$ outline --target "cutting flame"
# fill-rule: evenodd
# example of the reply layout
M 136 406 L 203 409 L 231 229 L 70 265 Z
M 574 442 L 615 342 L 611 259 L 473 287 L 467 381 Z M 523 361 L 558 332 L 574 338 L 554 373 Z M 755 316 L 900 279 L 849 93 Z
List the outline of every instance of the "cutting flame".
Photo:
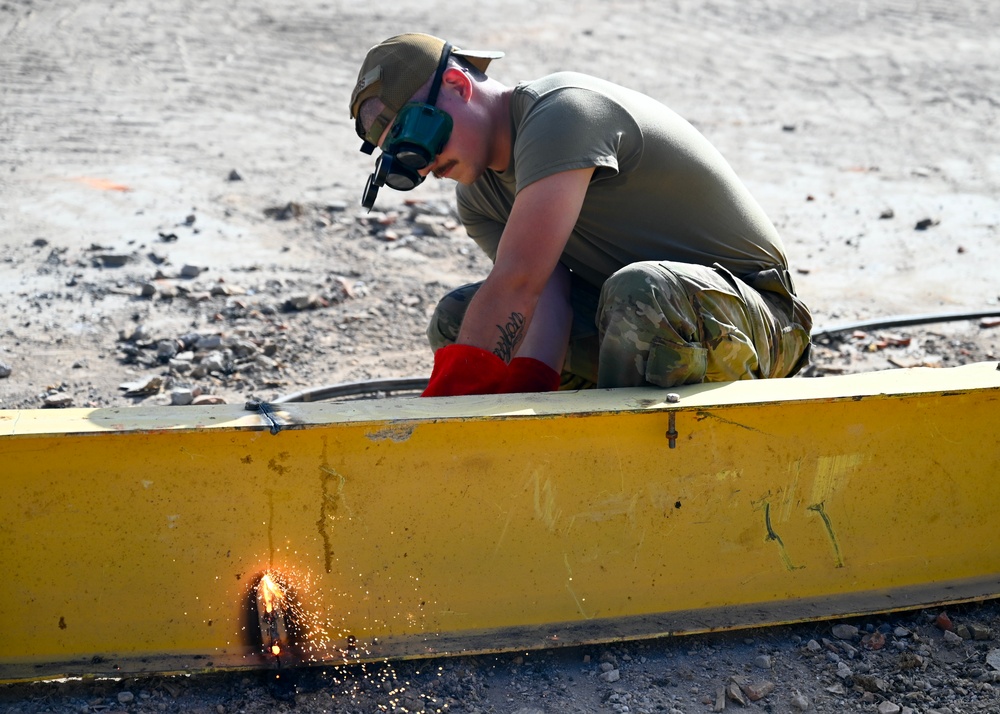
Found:
M 263 600 L 266 613 L 271 614 L 276 609 L 281 607 L 284 601 L 284 594 L 280 587 L 273 579 L 270 574 L 264 574 L 259 583 L 258 588 L 259 597 Z
M 260 629 L 261 638 L 264 651 L 268 652 L 276 658 L 283 654 L 289 643 L 288 628 L 286 617 L 290 610 L 284 587 L 271 573 L 265 573 L 260 579 L 256 587 L 256 606 Z

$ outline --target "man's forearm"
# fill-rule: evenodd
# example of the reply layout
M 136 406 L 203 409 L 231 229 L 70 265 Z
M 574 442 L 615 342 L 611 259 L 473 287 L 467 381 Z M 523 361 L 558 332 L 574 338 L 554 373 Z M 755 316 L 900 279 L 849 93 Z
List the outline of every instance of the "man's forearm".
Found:
M 502 290 L 494 292 L 494 286 L 486 284 L 478 292 L 468 310 L 458 340 L 462 344 L 471 344 L 492 352 L 507 362 L 515 356 L 526 356 L 540 360 L 559 372 L 561 368 L 567 346 L 572 318 L 572 309 L 569 302 L 570 280 L 568 270 L 560 264 L 555 269 L 538 297 L 534 299 Z

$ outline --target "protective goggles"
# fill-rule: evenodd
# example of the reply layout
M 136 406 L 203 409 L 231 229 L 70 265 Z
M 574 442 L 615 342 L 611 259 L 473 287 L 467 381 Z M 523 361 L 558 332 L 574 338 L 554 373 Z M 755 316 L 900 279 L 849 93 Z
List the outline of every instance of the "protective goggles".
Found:
M 369 176 L 362 198 L 362 205 L 369 210 L 373 207 L 380 187 L 386 185 L 396 190 L 408 191 L 420 184 L 426 178 L 418 172 L 431 165 L 443 149 L 449 138 L 453 127 L 452 117 L 434 106 L 439 92 L 443 74 L 452 46 L 446 42 L 433 80 L 427 103 L 411 102 L 404 105 L 397 114 L 382 147 L 382 152 L 376 160 L 374 172 Z M 377 146 L 366 140 L 361 147 L 362 153 L 371 154 Z

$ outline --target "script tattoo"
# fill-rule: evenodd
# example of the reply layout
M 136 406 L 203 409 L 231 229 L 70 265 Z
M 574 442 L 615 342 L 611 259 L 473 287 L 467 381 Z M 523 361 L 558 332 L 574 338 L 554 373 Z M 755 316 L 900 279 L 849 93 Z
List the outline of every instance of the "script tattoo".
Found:
M 523 337 L 524 321 L 523 313 L 512 312 L 506 324 L 497 326 L 500 331 L 500 338 L 493 352 L 506 362 L 510 361 L 516 347 L 521 341 Z

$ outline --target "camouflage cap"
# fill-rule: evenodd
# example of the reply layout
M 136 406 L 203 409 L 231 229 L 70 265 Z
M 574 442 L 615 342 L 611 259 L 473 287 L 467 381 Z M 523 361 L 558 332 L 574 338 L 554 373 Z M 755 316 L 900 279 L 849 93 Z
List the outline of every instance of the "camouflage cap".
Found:
M 409 33 L 390 38 L 370 49 L 361 67 L 356 85 L 351 94 L 350 103 L 351 117 L 356 120 L 356 130 L 361 138 L 376 144 L 385 128 L 390 124 L 400 109 L 434 73 L 439 63 L 446 41 L 433 36 L 419 33 Z M 490 62 L 503 56 L 503 52 L 467 50 L 452 47 L 451 54 L 462 58 L 481 71 L 485 71 Z M 366 133 L 358 115 L 361 104 L 371 96 L 380 99 L 385 108 Z

